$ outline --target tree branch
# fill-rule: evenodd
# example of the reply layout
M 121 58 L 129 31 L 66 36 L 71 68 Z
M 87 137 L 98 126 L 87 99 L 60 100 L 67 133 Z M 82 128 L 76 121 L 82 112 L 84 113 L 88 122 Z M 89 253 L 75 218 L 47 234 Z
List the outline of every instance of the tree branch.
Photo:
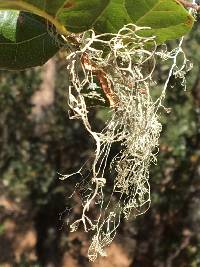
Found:
M 178 2 L 184 6 L 186 8 L 191 8 L 197 11 L 198 12 L 200 12 L 200 6 L 198 4 L 194 4 L 185 0 L 177 0 L 177 2 Z

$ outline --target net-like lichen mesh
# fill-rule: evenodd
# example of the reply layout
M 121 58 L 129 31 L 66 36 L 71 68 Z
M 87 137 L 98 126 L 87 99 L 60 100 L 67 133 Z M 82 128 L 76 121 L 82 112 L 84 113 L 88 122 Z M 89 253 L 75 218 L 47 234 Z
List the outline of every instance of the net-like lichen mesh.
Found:
M 181 48 L 182 40 L 177 48 L 170 52 L 166 50 L 157 49 L 155 37 L 141 37 L 147 28 L 137 26 L 129 23 L 116 34 L 103 34 L 97 35 L 91 30 L 78 36 L 80 45 L 79 49 L 69 54 L 67 58 L 70 78 L 69 95 L 69 105 L 73 112 L 72 118 L 81 119 L 85 127 L 95 141 L 96 145 L 95 155 L 90 176 L 82 190 L 82 216 L 70 224 L 71 231 L 75 231 L 81 223 L 86 231 L 91 231 L 93 235 L 92 241 L 88 251 L 88 256 L 91 261 L 95 260 L 99 254 L 105 256 L 105 249 L 113 240 L 122 217 L 127 219 L 131 216 L 137 216 L 144 213 L 150 206 L 149 168 L 151 163 L 156 163 L 156 157 L 159 149 L 158 144 L 159 138 L 162 128 L 159 118 L 159 114 L 163 109 L 163 100 L 171 75 L 179 76 L 183 80 L 188 63 Z M 107 122 L 101 132 L 94 131 L 88 117 L 89 112 L 86 103 L 86 96 L 103 101 L 102 92 L 109 101 L 111 118 Z M 161 94 L 156 100 L 152 98 L 152 91 L 155 86 L 152 76 L 155 68 L 156 58 L 165 60 L 170 58 L 173 62 Z M 113 144 L 120 144 L 120 152 L 113 156 L 112 160 L 108 160 Z M 183 56 L 182 64 L 178 67 L 176 60 L 179 55 Z M 74 174 L 70 174 L 61 176 L 64 180 Z M 95 215 L 89 212 L 95 204 Z M 81 168 L 77 173 L 83 173 Z

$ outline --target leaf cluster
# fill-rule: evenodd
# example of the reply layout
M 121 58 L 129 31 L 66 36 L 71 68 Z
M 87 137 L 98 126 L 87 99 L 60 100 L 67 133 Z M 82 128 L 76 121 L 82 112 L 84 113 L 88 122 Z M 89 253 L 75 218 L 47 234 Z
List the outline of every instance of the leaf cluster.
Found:
M 193 24 L 193 18 L 183 6 L 178 1 L 172 0 L 151 0 L 147 1 L 135 0 L 65 0 L 57 0 L 53 1 L 49 0 L 6 0 L 8 1 L 0 0 L 0 58 L 1 56 L 0 68 L 12 70 L 15 69 L 23 69 L 43 64 L 57 52 L 63 44 L 61 41 L 61 35 L 69 36 L 72 33 L 80 33 L 92 28 L 99 33 L 109 32 L 116 33 L 126 24 L 131 23 L 144 27 L 148 27 L 144 34 L 147 36 L 155 36 L 158 44 L 165 42 L 166 40 L 175 39 L 186 34 L 191 28 Z

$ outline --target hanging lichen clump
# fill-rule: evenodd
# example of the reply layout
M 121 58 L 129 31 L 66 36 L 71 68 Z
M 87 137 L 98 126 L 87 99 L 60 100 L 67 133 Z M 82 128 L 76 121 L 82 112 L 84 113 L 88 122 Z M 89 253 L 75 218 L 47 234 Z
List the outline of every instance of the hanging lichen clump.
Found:
M 79 35 L 77 39 L 81 47 L 68 55 L 67 59 L 70 78 L 69 97 L 69 105 L 73 112 L 72 118 L 81 119 L 85 127 L 96 143 L 95 156 L 89 177 L 83 179 L 81 199 L 83 208 L 81 217 L 70 224 L 71 231 L 76 231 L 79 225 L 83 223 L 84 231 L 93 231 L 93 237 L 88 253 L 89 259 L 93 261 L 97 258 L 98 252 L 102 257 L 106 255 L 104 248 L 112 242 L 122 217 L 128 219 L 130 215 L 137 216 L 145 212 L 150 206 L 149 168 L 151 163 L 156 164 L 156 158 L 159 148 L 159 138 L 162 128 L 159 118 L 159 113 L 168 110 L 162 105 L 170 75 L 179 75 L 184 81 L 184 75 L 187 70 L 188 65 L 180 44 L 175 50 L 169 52 L 165 49 L 157 49 L 155 37 L 142 37 L 142 33 L 148 28 L 127 24 L 116 34 L 103 34 L 97 35 L 91 30 Z M 88 117 L 89 112 L 86 99 L 90 98 L 105 102 L 102 91 L 110 104 L 110 118 L 101 132 L 94 132 Z M 153 100 L 152 91 L 155 86 L 153 75 L 156 64 L 156 59 L 173 59 L 173 64 L 163 90 L 158 98 Z M 113 144 L 120 144 L 121 149 L 119 153 L 113 157 L 109 166 L 109 172 L 115 175 L 112 181 L 106 170 L 108 166 L 108 158 Z M 176 65 L 176 59 L 179 54 L 183 54 L 183 61 L 181 66 Z M 91 219 L 90 208 L 95 204 L 96 217 Z M 75 173 L 61 176 L 65 179 L 78 173 L 82 174 L 82 168 Z M 111 193 L 107 193 L 107 187 L 112 187 Z
M 81 224 L 85 231 L 91 231 L 93 235 L 88 254 L 90 260 L 94 261 L 98 255 L 106 255 L 104 248 L 111 243 L 122 218 L 135 217 L 145 212 L 150 206 L 149 168 L 151 164 L 156 164 L 156 159 L 159 148 L 159 138 L 162 128 L 160 121 L 160 114 L 169 110 L 164 105 L 165 95 L 171 75 L 180 79 L 185 88 L 185 74 L 191 67 L 182 50 L 183 37 L 193 26 L 194 17 L 190 14 L 192 10 L 198 13 L 199 7 L 194 1 L 190 2 L 183 0 L 170 0 L 140 1 L 91 0 L 55 1 L 14 0 L 10 1 L 0 1 L 0 69 L 19 70 L 44 64 L 51 57 L 62 48 L 66 52 L 70 85 L 68 89 L 69 105 L 73 114 L 70 118 L 81 119 L 90 136 L 94 139 L 96 146 L 93 163 L 89 175 L 84 176 L 84 167 L 72 174 L 60 176 L 64 179 L 80 174 L 82 179 L 75 187 L 82 202 L 82 214 L 79 219 L 70 222 L 70 231 L 75 231 Z M 105 105 L 108 101 L 110 118 L 105 124 L 103 130 L 99 132 L 95 131 L 89 119 L 90 111 L 88 104 L 90 100 L 99 102 Z M 155 94 L 156 82 L 154 78 L 154 72 L 157 63 L 166 60 L 171 63 L 164 87 L 160 93 Z M 179 43 L 171 52 L 166 48 L 165 42 L 172 39 L 182 38 Z M 112 157 L 112 147 L 117 144 L 120 150 Z M 90 212 L 95 205 L 95 212 Z M 189 13 L 187 8 L 191 8 Z

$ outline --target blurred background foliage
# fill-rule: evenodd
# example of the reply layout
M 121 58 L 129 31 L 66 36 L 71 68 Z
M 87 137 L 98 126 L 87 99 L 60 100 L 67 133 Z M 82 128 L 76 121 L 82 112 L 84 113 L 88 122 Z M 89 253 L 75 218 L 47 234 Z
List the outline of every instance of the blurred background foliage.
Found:
M 157 165 L 151 167 L 151 182 L 152 202 L 151 209 L 144 215 L 131 222 L 123 222 L 120 227 L 118 237 L 115 241 L 116 245 L 113 249 L 113 257 L 126 259 L 123 263 L 111 261 L 103 262 L 103 258 L 94 264 L 88 262 L 86 256 L 88 241 L 87 235 L 81 234 L 75 236 L 70 234 L 67 228 L 68 212 L 77 200 L 67 198 L 70 194 L 74 185 L 67 181 L 60 181 L 58 173 L 67 173 L 79 168 L 87 159 L 92 157 L 94 145 L 91 139 L 80 122 L 68 119 L 67 100 L 67 81 L 66 64 L 62 53 L 47 63 L 44 67 L 18 72 L 0 71 L 0 78 L 0 194 L 0 266 L 35 267 L 46 266 L 51 267 L 60 266 L 77 267 L 75 266 L 144 267 L 200 267 L 200 261 L 200 48 L 199 20 L 184 42 L 184 50 L 188 58 L 194 65 L 193 69 L 187 75 L 187 91 L 184 91 L 178 78 L 172 77 L 167 93 L 166 105 L 172 111 L 162 116 L 163 128 Z M 91 116 L 96 128 L 102 128 L 105 112 L 92 109 Z M 157 66 L 156 73 L 158 81 L 158 87 L 163 84 L 168 63 Z M 75 209 L 70 216 L 76 216 L 80 211 Z M 117 248 L 118 244 L 121 248 L 120 257 Z

